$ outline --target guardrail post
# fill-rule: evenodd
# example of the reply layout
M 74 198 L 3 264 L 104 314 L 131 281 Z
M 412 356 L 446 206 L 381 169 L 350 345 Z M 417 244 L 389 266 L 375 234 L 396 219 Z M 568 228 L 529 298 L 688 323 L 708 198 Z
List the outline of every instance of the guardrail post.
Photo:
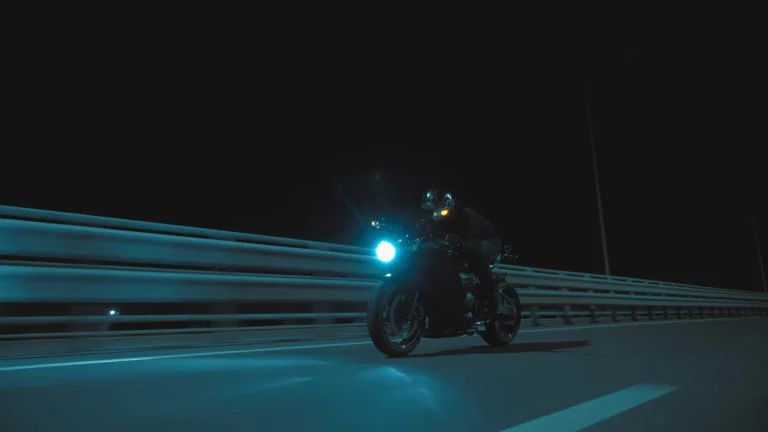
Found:
M 565 305 L 563 307 L 563 311 L 564 315 L 563 316 L 565 325 L 566 324 L 572 324 L 571 315 L 571 305 Z M 568 289 L 562 287 L 561 291 L 568 291 Z
M 532 326 L 536 327 L 541 325 L 539 321 L 539 305 L 532 305 L 530 309 L 530 317 Z
M 590 318 L 590 322 L 593 323 L 598 323 L 598 318 L 596 313 L 597 307 L 596 305 L 589 305 Z M 594 293 L 594 290 L 590 290 L 587 292 L 591 293 Z
M 571 313 L 571 306 L 569 305 L 565 305 L 563 309 L 564 311 L 564 316 L 563 314 L 565 324 L 572 324 Z

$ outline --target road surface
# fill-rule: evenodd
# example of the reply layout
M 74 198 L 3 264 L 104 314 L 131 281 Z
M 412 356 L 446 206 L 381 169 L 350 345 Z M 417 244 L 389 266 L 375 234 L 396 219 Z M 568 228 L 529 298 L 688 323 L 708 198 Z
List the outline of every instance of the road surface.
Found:
M 141 353 L 0 361 L 0 431 L 335 431 L 486 431 L 490 432 L 637 431 L 768 431 L 768 318 L 724 319 L 641 323 L 628 325 L 526 331 L 512 346 L 497 349 L 486 346 L 479 337 L 425 341 L 410 358 L 386 359 L 365 340 L 247 347 Z

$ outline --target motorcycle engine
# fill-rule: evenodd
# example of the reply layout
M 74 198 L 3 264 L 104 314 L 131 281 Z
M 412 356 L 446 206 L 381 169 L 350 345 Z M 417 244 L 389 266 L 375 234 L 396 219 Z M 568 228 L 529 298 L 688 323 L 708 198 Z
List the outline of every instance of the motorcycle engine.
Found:
M 466 306 L 471 312 L 474 308 L 475 299 L 473 293 L 473 288 L 477 283 L 477 279 L 473 274 L 469 273 L 461 273 L 460 275 L 462 288 L 462 292 L 465 294 L 464 301 Z
M 477 284 L 477 278 L 473 274 L 469 273 L 460 273 L 461 283 L 462 287 L 465 292 L 471 291 L 473 287 Z

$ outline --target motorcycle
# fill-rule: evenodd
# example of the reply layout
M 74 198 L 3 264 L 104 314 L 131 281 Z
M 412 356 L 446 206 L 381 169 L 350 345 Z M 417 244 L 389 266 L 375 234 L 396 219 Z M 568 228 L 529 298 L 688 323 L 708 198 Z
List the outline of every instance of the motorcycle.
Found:
M 439 213 L 418 223 L 414 234 L 404 233 L 394 240 L 387 239 L 379 243 L 375 251 L 378 259 L 389 264 L 389 271 L 384 279 L 373 292 L 367 306 L 366 321 L 369 335 L 375 347 L 386 356 L 397 357 L 407 356 L 417 347 L 423 338 L 434 339 L 478 334 L 491 346 L 507 345 L 513 341 L 519 332 L 521 320 L 521 306 L 518 293 L 504 278 L 497 275 L 493 275 L 494 289 L 499 292 L 504 319 L 490 319 L 487 303 L 478 299 L 479 279 L 470 271 L 466 261 L 462 256 L 460 241 L 454 236 L 440 233 L 437 220 L 447 213 Z M 506 248 L 490 267 L 495 267 L 506 255 L 510 248 Z

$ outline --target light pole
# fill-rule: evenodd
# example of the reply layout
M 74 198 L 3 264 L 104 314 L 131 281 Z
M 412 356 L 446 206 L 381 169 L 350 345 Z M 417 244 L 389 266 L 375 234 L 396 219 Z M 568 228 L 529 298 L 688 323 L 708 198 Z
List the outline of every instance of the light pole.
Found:
M 604 266 L 605 274 L 610 276 L 610 270 L 607 246 L 606 234 L 604 222 L 601 194 L 598 171 L 595 145 L 592 124 L 590 103 L 588 84 L 585 87 L 585 100 L 589 133 L 589 139 L 591 144 L 594 175 L 596 186 L 597 205 L 601 231 L 602 247 L 604 262 Z
M 753 231 L 758 255 L 759 265 L 764 289 L 768 294 L 768 285 L 766 281 L 766 277 L 765 272 L 761 251 L 758 235 L 757 224 L 757 219 L 754 215 L 752 220 L 753 224 Z

